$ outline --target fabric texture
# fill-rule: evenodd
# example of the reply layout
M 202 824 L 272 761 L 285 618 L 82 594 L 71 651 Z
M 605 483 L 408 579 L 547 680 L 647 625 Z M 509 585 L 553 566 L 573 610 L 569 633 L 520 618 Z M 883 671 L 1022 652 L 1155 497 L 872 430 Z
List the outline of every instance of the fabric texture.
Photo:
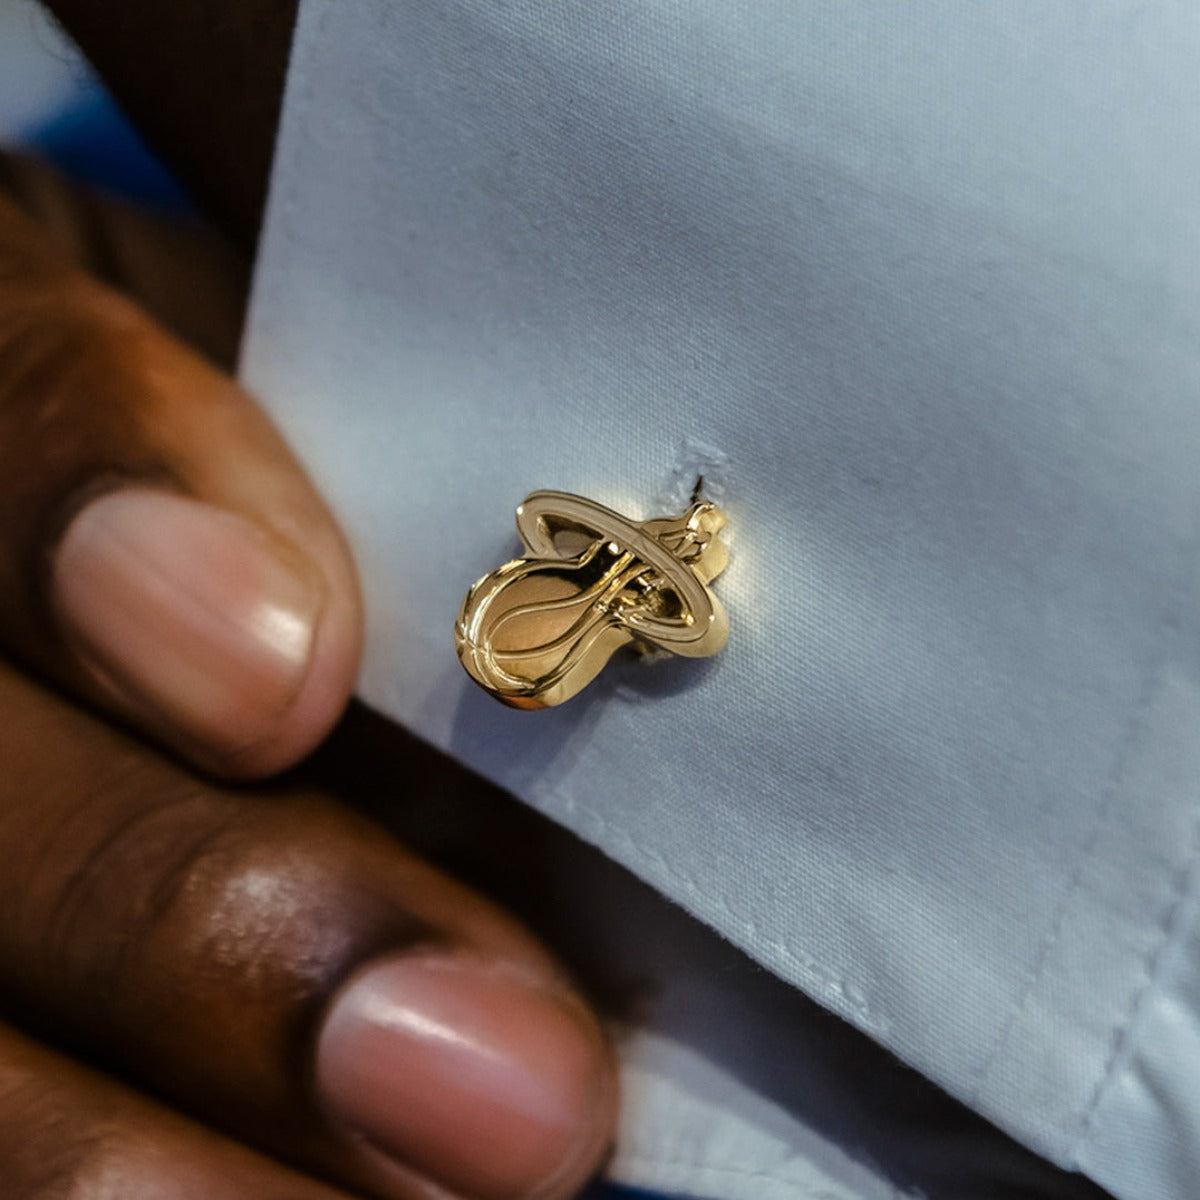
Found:
M 1200 780 L 1200 403 L 1200 12 L 1190 0 L 1116 0 L 1101 6 L 884 0 L 868 7 L 803 0 L 617 0 L 604 4 L 303 0 L 245 365 L 339 510 L 365 572 L 370 631 L 364 697 L 602 848 L 749 954 L 1041 1154 L 1131 1200 L 1189 1197 L 1200 1170 L 1200 976 L 1197 857 Z M 511 509 L 539 486 L 579 492 L 639 518 L 680 510 L 698 476 L 730 515 L 731 566 L 716 586 L 732 617 L 729 648 L 711 662 L 620 663 L 574 702 L 543 715 L 506 711 L 476 691 L 456 662 L 450 628 L 468 583 L 513 553 Z

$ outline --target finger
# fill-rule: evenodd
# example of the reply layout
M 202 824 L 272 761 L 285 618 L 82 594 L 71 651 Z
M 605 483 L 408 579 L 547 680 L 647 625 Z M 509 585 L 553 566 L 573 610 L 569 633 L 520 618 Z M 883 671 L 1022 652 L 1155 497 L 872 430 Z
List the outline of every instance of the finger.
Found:
M 0 197 L 0 638 L 12 653 L 64 685 L 140 726 L 209 770 L 242 777 L 272 771 L 298 760 L 320 739 L 343 709 L 357 669 L 362 620 L 352 563 L 333 520 L 272 427 L 243 391 L 157 327 L 140 311 L 51 253 L 28 221 Z
M 175 1115 L 135 1093 L 44 1048 L 0 1024 L 0 1161 L 3 1165 L 3 1196 L 100 1200 L 346 1200 L 351 1197 L 279 1165 Z
M 28 1024 L 92 1052 L 210 1121 L 350 1185 L 408 1199 L 424 1181 L 474 1200 L 569 1197 L 591 1172 L 612 1133 L 615 1085 L 612 1063 L 595 1021 L 545 952 L 504 914 L 403 851 L 374 826 L 315 796 L 283 792 L 260 799 L 199 782 L 11 673 L 0 670 L 0 709 L 10 716 L 0 731 L 0 860 L 10 864 L 0 876 L 0 988 Z
M 248 287 L 248 264 L 229 241 L 193 214 L 159 210 L 65 176 L 45 161 L 18 151 L 0 151 L 0 188 L 35 222 L 45 241 L 93 277 L 112 286 L 130 298 L 161 325 L 225 371 L 236 367 Z

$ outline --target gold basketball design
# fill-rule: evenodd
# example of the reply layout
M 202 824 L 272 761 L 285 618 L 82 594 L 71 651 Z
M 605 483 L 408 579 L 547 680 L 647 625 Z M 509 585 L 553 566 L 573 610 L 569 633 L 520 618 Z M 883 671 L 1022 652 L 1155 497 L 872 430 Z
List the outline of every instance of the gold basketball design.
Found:
M 718 535 L 727 522 L 722 510 L 710 501 L 695 501 L 682 516 L 637 522 L 582 497 L 543 490 L 528 496 L 517 510 L 517 528 L 528 553 L 481 578 L 468 592 L 455 626 L 457 653 L 467 672 L 491 694 L 511 706 L 533 709 L 559 704 L 587 686 L 618 648 L 631 643 L 690 657 L 712 656 L 726 643 L 727 613 L 707 585 L 727 566 L 728 550 Z

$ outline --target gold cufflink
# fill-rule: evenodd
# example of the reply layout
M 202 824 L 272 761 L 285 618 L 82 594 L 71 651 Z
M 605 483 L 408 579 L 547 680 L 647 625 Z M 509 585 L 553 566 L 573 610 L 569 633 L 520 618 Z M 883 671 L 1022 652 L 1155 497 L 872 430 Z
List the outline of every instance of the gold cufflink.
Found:
M 727 519 L 717 504 L 695 498 L 683 516 L 635 522 L 591 500 L 562 492 L 536 491 L 517 508 L 516 524 L 527 553 L 481 578 L 468 592 L 455 625 L 456 650 L 465 669 L 485 690 L 508 705 L 530 710 L 564 702 L 591 682 L 617 650 L 627 644 L 688 657 L 708 657 L 721 649 L 727 640 L 728 615 L 707 585 L 727 566 L 728 549 L 718 536 Z

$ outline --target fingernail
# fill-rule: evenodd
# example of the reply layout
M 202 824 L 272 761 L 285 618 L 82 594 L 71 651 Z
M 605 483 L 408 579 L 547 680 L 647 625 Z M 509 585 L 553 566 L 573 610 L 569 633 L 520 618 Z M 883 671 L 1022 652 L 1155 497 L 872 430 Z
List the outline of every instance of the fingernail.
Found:
M 54 600 L 67 637 L 95 678 L 138 716 L 198 747 L 231 756 L 270 737 L 299 693 L 312 652 L 324 593 L 317 572 L 272 533 L 241 516 L 182 496 L 141 487 L 103 494 L 74 517 L 59 546 L 54 567 Z
M 610 1138 L 615 1087 L 611 1065 L 598 1027 L 579 1002 L 547 989 L 505 965 L 448 957 L 416 955 L 381 962 L 351 980 L 336 998 L 318 1039 L 317 1084 L 326 1107 L 352 1133 L 399 1164 L 452 1191 L 488 1200 L 569 1196 L 584 1183 Z

